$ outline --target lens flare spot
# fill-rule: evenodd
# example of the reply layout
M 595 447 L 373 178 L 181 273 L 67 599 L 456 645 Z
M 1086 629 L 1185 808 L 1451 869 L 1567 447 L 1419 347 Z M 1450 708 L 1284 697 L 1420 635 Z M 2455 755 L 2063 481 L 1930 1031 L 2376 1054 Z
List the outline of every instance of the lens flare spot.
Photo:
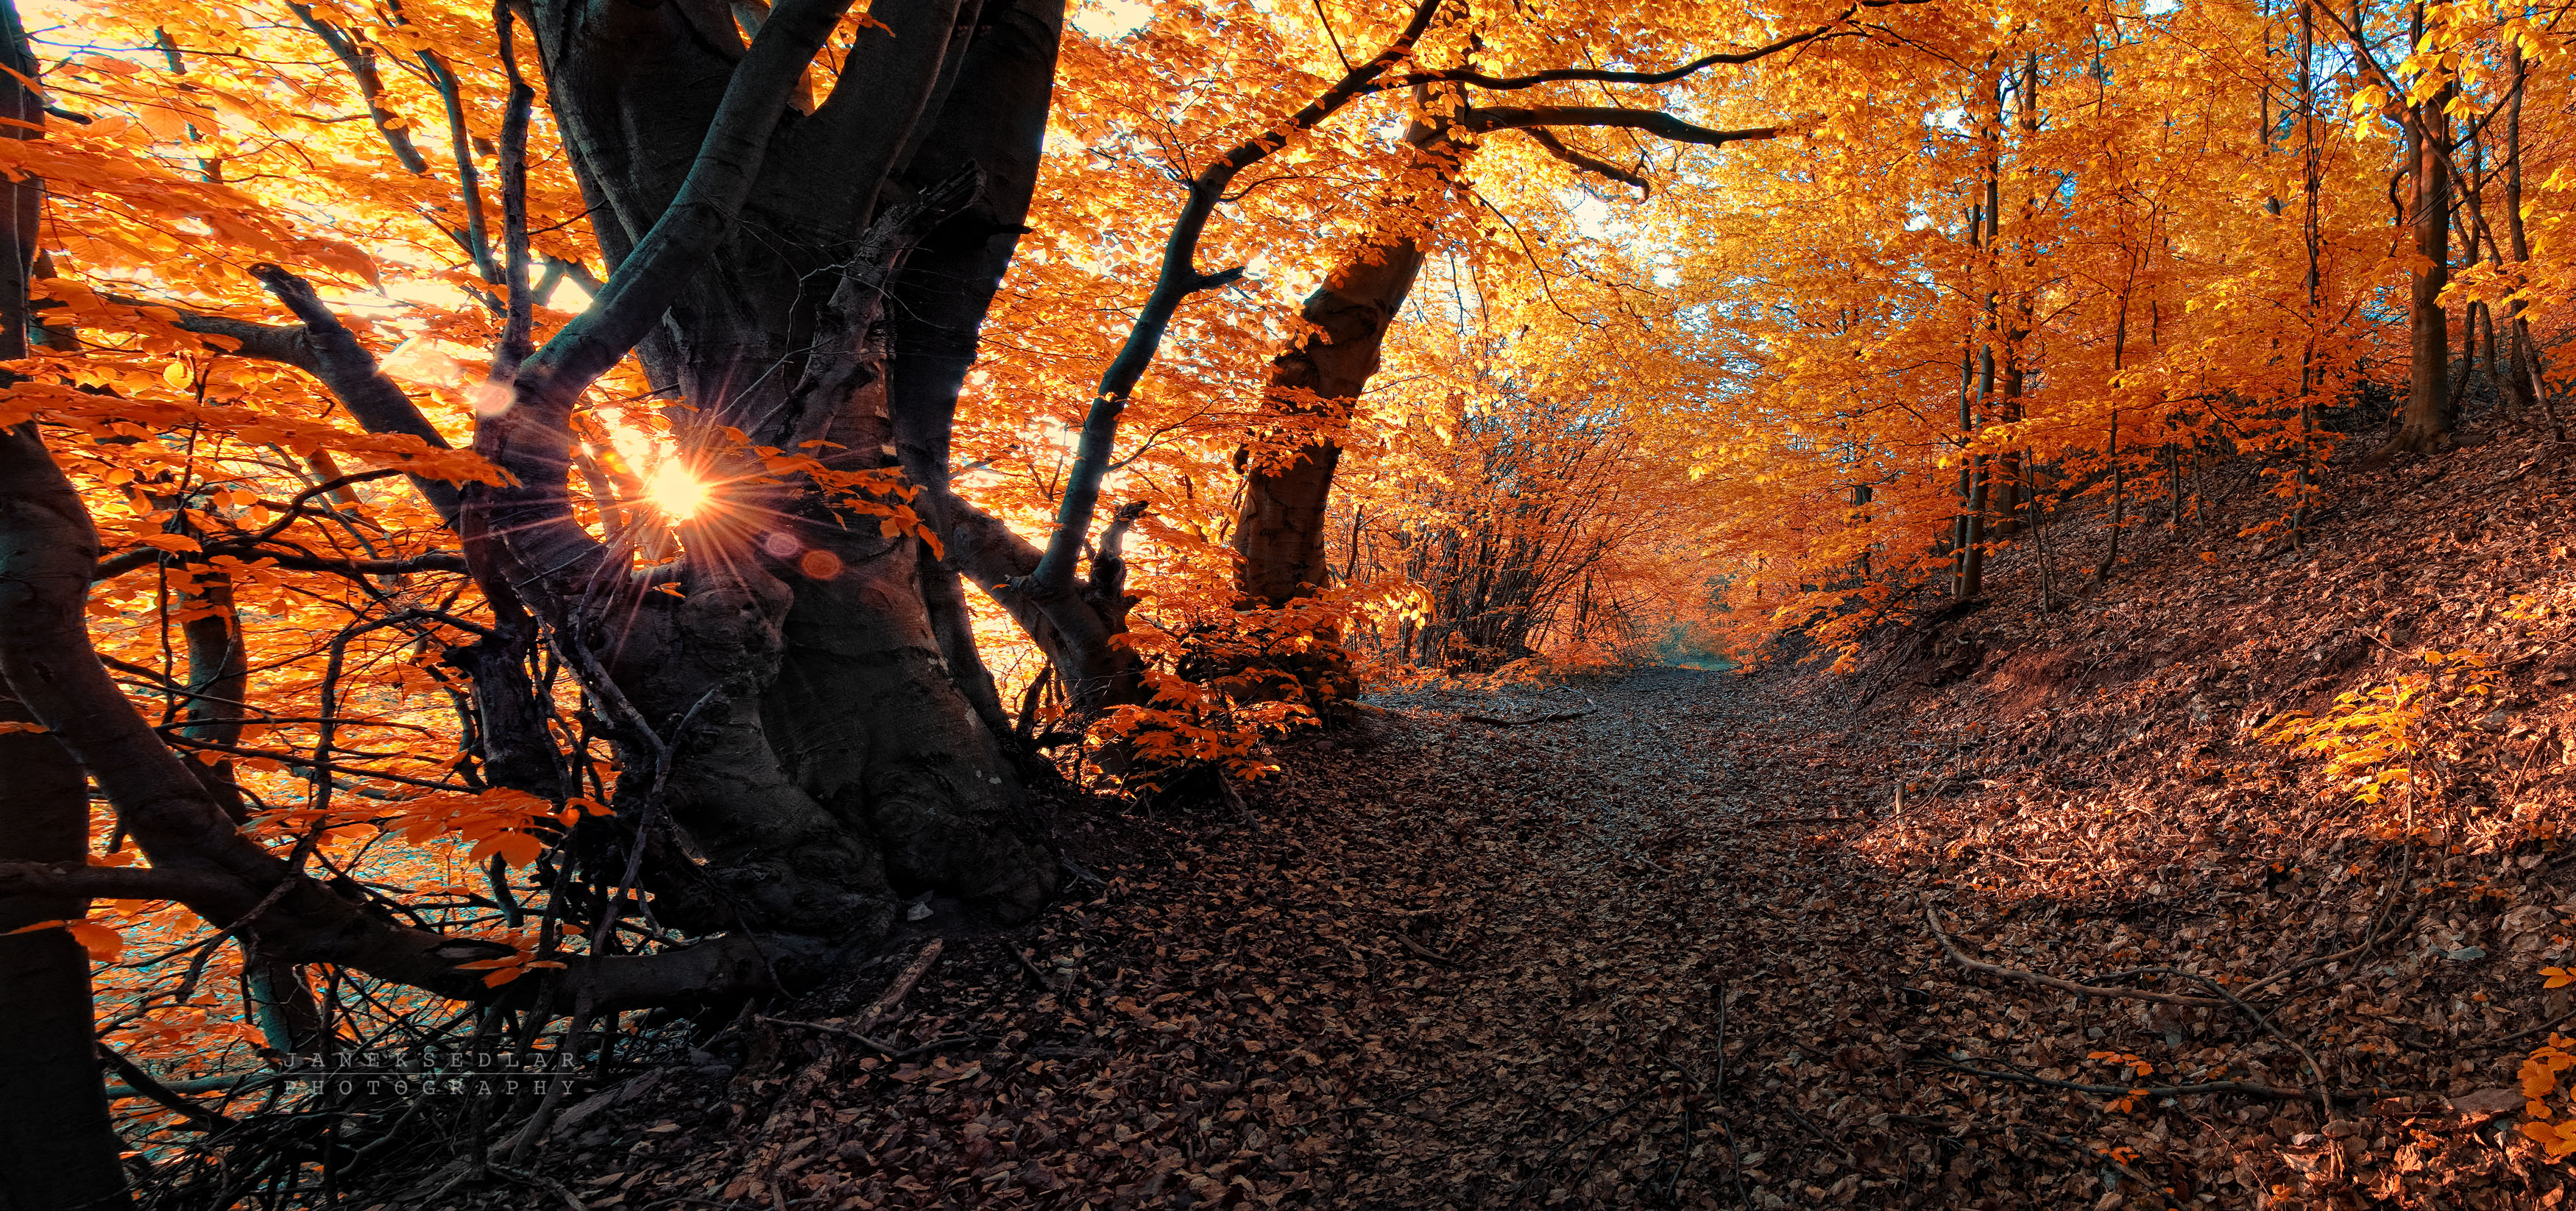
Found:
M 828 580 L 838 576 L 843 569 L 843 561 L 829 550 L 808 550 L 798 561 L 799 567 L 806 577 L 816 580 Z
M 484 380 L 467 385 L 466 394 L 473 410 L 478 417 L 489 419 L 507 412 L 514 402 L 512 388 L 506 383 Z
M 774 558 L 785 559 L 794 557 L 802 546 L 795 537 L 783 532 L 773 531 L 763 536 L 761 542 L 764 550 Z
M 670 519 L 677 521 L 693 518 L 709 501 L 708 487 L 677 461 L 666 461 L 654 471 L 646 485 L 645 494 L 652 505 Z

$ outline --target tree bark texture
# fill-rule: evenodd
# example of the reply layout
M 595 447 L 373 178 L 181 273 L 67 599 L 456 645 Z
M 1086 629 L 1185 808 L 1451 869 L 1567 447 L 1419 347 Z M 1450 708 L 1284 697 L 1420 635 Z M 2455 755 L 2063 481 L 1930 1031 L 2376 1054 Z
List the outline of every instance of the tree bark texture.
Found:
M 1059 876 L 963 623 L 956 571 L 999 589 L 1037 563 L 1030 546 L 944 490 L 948 415 L 1034 183 L 1063 15 L 1061 0 L 883 0 L 834 87 L 807 111 L 793 104 L 847 0 L 784 0 L 748 43 L 721 7 L 543 0 L 532 13 L 549 99 L 612 272 L 588 309 L 517 365 L 506 408 L 479 420 L 475 449 L 512 476 L 506 485 L 420 485 L 453 527 L 492 611 L 491 634 L 445 654 L 472 682 L 468 744 L 485 779 L 561 801 L 578 785 L 550 736 L 546 665 L 575 680 L 622 759 L 610 820 L 574 846 L 596 876 L 640 844 L 663 923 L 724 936 L 660 954 L 598 956 L 495 993 L 461 963 L 494 957 L 494 946 L 411 928 L 295 868 L 236 829 L 228 787 L 175 755 L 111 682 L 88 642 L 82 602 L 100 567 L 91 519 L 31 424 L 0 435 L 0 678 L 96 780 L 151 867 L 133 872 L 84 867 L 86 800 L 67 853 L 8 853 L 0 893 L 154 890 L 242 933 L 288 991 L 295 963 L 327 962 L 456 998 L 535 1001 L 549 985 L 572 984 L 596 1009 L 738 995 L 882 937 L 902 896 L 942 890 L 1007 921 L 1033 914 Z M 961 557 L 946 565 L 813 481 L 742 488 L 681 529 L 684 559 L 642 568 L 632 535 L 593 535 L 571 515 L 572 419 L 588 386 L 631 351 L 690 408 L 673 414 L 685 458 L 710 481 L 755 465 L 720 429 L 739 428 L 755 446 L 833 451 L 830 471 L 890 478 L 902 466 L 933 491 L 923 513 Z M 299 323 L 272 327 L 206 316 L 184 322 L 243 342 L 238 352 L 305 368 L 372 430 L 436 433 L 290 269 L 255 269 Z M 190 628 L 193 685 L 243 696 L 237 621 Z M 190 715 L 189 730 L 215 735 L 235 722 L 212 710 Z M 24 257 L 4 294 L 24 319 Z M 1086 637 L 1107 650 L 1114 618 Z M 224 586 L 195 580 L 207 606 Z M 889 368 L 909 358 L 899 395 Z
M 2446 312 L 2439 298 L 2448 281 L 2451 235 L 2451 120 L 2445 108 L 2454 91 L 2449 86 L 2415 107 L 2414 119 L 2408 124 L 2409 218 L 2415 262 L 2410 278 L 2409 315 L 2411 374 L 2407 402 L 2399 418 L 2398 430 L 2374 457 L 2436 451 L 2453 444 L 2449 335 Z
M 65 928 L 18 930 L 41 922 L 78 920 L 87 913 L 88 896 L 66 892 L 11 895 L 0 887 L 0 1206 L 12 1211 L 63 1211 L 128 1205 L 120 1141 L 112 1127 L 96 1049 L 89 955 Z M 76 760 L 12 691 L 5 663 L 0 663 L 0 862 L 82 863 L 89 847 L 88 782 Z M 28 280 L 34 268 L 42 181 L 22 178 L 0 184 L 0 329 L 0 361 L 27 356 Z M 31 139 L 46 116 L 32 86 L 38 71 L 15 0 L 0 0 L 0 63 L 9 69 L 0 85 L 1 137 Z M 26 565 L 9 550 L 12 527 L 0 518 L 0 631 L 7 630 L 10 607 L 38 591 L 15 573 Z M 0 432 L 0 446 L 39 447 L 33 421 Z M 0 515 L 16 504 L 0 496 Z
M 1043 0 L 901 0 L 871 10 L 892 32 L 867 30 L 830 93 L 805 114 L 788 103 L 842 3 L 795 0 L 775 6 L 748 45 L 721 10 L 565 0 L 536 6 L 549 96 L 577 174 L 607 208 L 597 227 L 614 272 L 597 305 L 530 357 L 513 382 L 513 408 L 482 426 L 476 447 L 518 476 L 520 487 L 467 492 L 464 537 L 488 593 L 517 598 L 557 645 L 586 644 L 602 676 L 633 706 L 616 735 L 628 768 L 668 767 L 658 786 L 621 783 L 619 810 L 635 820 L 661 810 L 705 859 L 704 880 L 667 886 L 665 917 L 699 929 L 750 927 L 838 939 L 882 934 L 898 897 L 936 888 L 1019 920 L 1054 890 L 1057 865 L 1029 811 L 1019 766 L 1005 749 L 995 691 L 972 649 L 951 569 L 924 559 L 919 539 L 882 536 L 873 520 L 810 490 L 744 491 L 681 530 L 688 558 L 653 572 L 684 595 L 645 593 L 629 560 L 572 524 L 568 491 L 569 410 L 580 389 L 650 335 L 666 350 L 673 386 L 693 410 L 679 428 L 695 463 L 720 470 L 744 461 L 712 436 L 723 426 L 783 450 L 829 441 L 834 471 L 904 471 L 929 491 L 926 520 L 943 531 L 971 525 L 971 507 L 947 492 L 947 434 L 959 387 L 1033 187 L 1063 6 Z
M 1264 399 L 1265 410 L 1275 415 L 1308 418 L 1323 429 L 1282 454 L 1247 444 L 1234 457 L 1244 478 L 1234 533 L 1234 548 L 1242 556 L 1237 585 L 1248 602 L 1267 608 L 1280 608 L 1327 586 L 1324 515 L 1341 448 L 1328 431 L 1347 423 L 1354 405 L 1380 364 L 1384 338 L 1416 279 L 1425 254 L 1419 239 L 1410 234 L 1369 240 L 1306 298 L 1300 317 L 1314 327 L 1275 359 Z
M 0 1045 L 0 1206 L 12 1211 L 41 1211 L 126 1205 L 125 1180 L 119 1161 L 122 1145 L 112 1127 L 94 1041 L 89 955 L 66 929 L 13 932 L 38 922 L 80 919 L 87 911 L 87 898 L 71 894 L 0 895 Z M 88 848 L 88 784 L 78 764 L 50 734 L 16 729 L 0 735 L 0 861 L 79 864 Z M 0 685 L 0 726 L 33 723 L 32 715 Z

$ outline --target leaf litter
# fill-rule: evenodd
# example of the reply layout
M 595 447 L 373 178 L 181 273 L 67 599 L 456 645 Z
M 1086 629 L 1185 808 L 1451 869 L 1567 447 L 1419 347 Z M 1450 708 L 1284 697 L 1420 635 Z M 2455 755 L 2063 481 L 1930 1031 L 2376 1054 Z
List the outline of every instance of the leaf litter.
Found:
M 849 986 L 765 1013 L 827 1030 L 745 1020 L 546 1144 L 548 1183 L 580 1207 L 2134 1207 L 2555 1207 L 2566 1198 L 2566 1162 L 2551 1158 L 2554 1029 L 2576 1016 L 2576 880 L 2554 827 L 2571 805 L 2576 564 L 2567 557 L 2565 471 L 2495 486 L 2463 455 L 2388 471 L 2371 527 L 2328 526 L 2305 551 L 2203 558 L 2185 533 L 2109 586 L 2050 613 L 2003 592 L 1983 611 L 1932 614 L 1854 680 L 1777 660 L 1756 676 L 1681 669 L 1381 696 L 1353 729 L 1277 746 L 1284 774 L 1227 811 L 1156 813 L 1087 805 L 1058 821 L 1075 877 L 1038 923 L 1004 934 L 956 927 L 944 912 Z M 2376 802 L 2267 730 L 2286 717 L 2357 718 L 2372 688 L 2428 676 L 2401 748 L 2369 755 Z M 853 1020 L 935 933 L 947 950 L 905 1002 L 866 1030 Z M 422 1205 L 513 1205 L 527 1190 L 454 1184 Z M 2480 656 L 2449 682 L 2425 672 L 2424 651 Z

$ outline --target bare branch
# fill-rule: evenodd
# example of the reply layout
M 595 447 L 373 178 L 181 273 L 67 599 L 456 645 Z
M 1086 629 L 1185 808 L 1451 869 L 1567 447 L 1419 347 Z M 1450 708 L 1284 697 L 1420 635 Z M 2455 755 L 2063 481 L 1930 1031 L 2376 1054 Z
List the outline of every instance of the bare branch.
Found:
M 1927 900 L 1924 906 L 1927 925 L 1946 953 L 1956 962 L 1969 970 L 2088 996 L 2147 1001 L 2198 1007 L 2225 1008 L 2229 1002 L 2220 999 L 2084 984 L 1983 962 L 1966 955 L 1939 926 L 1936 907 Z
M 1497 77 L 1466 68 L 1414 72 L 1374 83 L 1367 91 L 1387 91 L 1427 83 L 1449 82 L 1498 91 L 1521 90 L 1552 82 L 1584 82 L 1653 85 L 1677 82 L 1712 66 L 1748 64 L 1823 38 L 1858 32 L 1850 20 L 1862 10 L 1925 3 L 1931 0 L 1860 0 L 1832 19 L 1802 33 L 1789 35 L 1750 50 L 1713 53 L 1673 68 L 1656 71 L 1629 71 L 1602 69 L 1552 69 L 1515 77 Z
M 1650 197 L 1652 188 L 1650 180 L 1642 175 L 1606 162 L 1564 144 L 1546 127 L 1533 126 L 1521 129 L 1552 156 L 1580 170 L 1593 173 L 1633 187 Z
M 201 872 L 140 867 L 112 867 L 75 864 L 10 861 L 0 863 L 0 896 L 60 896 L 94 899 L 186 900 L 220 893 L 224 885 Z
M 1631 128 L 1672 141 L 1714 146 L 1735 142 L 1768 139 L 1779 136 L 1785 129 L 1777 125 L 1728 131 L 1702 127 L 1660 111 L 1594 106 L 1548 106 L 1540 107 L 1482 107 L 1469 109 L 1461 120 L 1466 129 L 1479 134 L 1501 129 L 1574 126 Z

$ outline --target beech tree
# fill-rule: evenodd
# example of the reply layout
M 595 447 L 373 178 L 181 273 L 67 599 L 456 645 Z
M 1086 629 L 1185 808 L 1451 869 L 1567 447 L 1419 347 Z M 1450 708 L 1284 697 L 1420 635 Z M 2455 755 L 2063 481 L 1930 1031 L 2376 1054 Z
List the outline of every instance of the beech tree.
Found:
M 1039 515 L 992 510 L 956 486 L 955 427 L 987 319 L 1038 201 L 1066 12 L 1047 0 L 790 0 L 765 8 L 583 1 L 358 11 L 298 4 L 248 32 L 218 14 L 115 13 L 127 49 L 39 61 L 21 35 L 10 283 L 19 378 L 0 410 L 0 673 L 14 698 L 3 739 L 55 774 L 11 789 L 32 804 L 0 855 L 0 885 L 33 974 L 7 1006 L 51 1059 L 13 1072 L 12 1104 L 89 1108 L 36 1123 L 112 1160 L 74 943 L 119 940 L 83 917 L 89 899 L 179 903 L 213 931 L 184 945 L 233 969 L 262 1047 L 291 1053 L 341 1031 L 310 974 L 324 968 L 451 1000 L 509 1006 L 522 1036 L 637 1006 L 723 1003 L 827 971 L 883 938 L 906 899 L 935 894 L 995 922 L 1025 920 L 1060 880 L 1041 801 L 1061 775 L 1007 710 L 975 635 L 979 611 L 998 610 L 1043 657 L 1074 724 L 1172 692 L 1129 634 L 1126 543 L 1148 502 L 1114 500 L 1123 417 L 1187 304 L 1242 280 L 1242 267 L 1205 264 L 1204 236 L 1274 157 L 1311 157 L 1346 110 L 1395 107 L 1459 138 L 1523 130 L 1555 161 L 1611 179 L 1642 181 L 1548 132 L 1591 127 L 1715 147 L 1779 130 L 1711 128 L 1651 106 L 1578 104 L 1583 90 L 1648 90 L 1860 31 L 1849 6 L 1773 26 L 1728 15 L 1666 29 L 1641 20 L 1612 59 L 1670 56 L 1677 67 L 1565 67 L 1551 38 L 1496 26 L 1497 53 L 1451 0 L 1426 0 L 1351 33 L 1376 42 L 1286 95 L 1268 86 L 1204 126 L 1215 147 L 1159 198 L 1150 284 L 1101 351 L 1064 474 Z M 489 888 L 466 896 L 475 929 L 372 880 L 363 828 L 442 848 Z M 433 318 L 395 349 L 373 338 L 387 272 Z M 1403 291 L 1390 287 L 1350 350 L 1370 360 Z M 196 974 L 135 1003 L 190 1013 Z M 1454 158 L 1377 196 L 1436 192 Z M 1355 395 L 1366 374 L 1317 381 L 1319 400 Z M 138 591 L 162 604 L 141 627 L 123 612 Z M 75 764 L 111 811 L 93 818 Z M 59 1174 L 103 1184 L 113 1163 Z

